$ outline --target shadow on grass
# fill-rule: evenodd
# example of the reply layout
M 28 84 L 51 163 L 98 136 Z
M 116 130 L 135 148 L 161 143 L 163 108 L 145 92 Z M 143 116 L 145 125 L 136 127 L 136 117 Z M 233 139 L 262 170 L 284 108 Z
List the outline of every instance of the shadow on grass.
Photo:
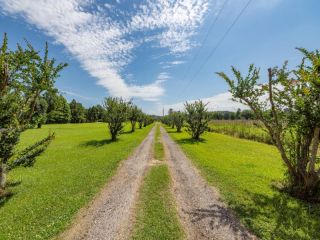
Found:
M 15 194 L 9 190 L 4 190 L 0 189 L 0 208 L 7 202 L 8 202 L 10 198 Z M 21 181 L 8 181 L 6 185 L 7 188 L 13 188 L 21 184 Z
M 115 141 L 110 139 L 105 139 L 101 140 L 93 140 L 87 141 L 85 142 L 80 144 L 81 147 L 102 147 L 102 146 L 117 142 L 118 140 Z
M 177 133 L 178 134 L 183 132 L 177 132 L 177 130 L 173 129 L 166 129 L 167 133 Z
M 128 134 L 130 134 L 135 133 L 130 130 L 128 131 L 123 132 L 119 135 Z M 136 128 L 135 132 L 137 130 Z
M 9 201 L 9 200 L 13 195 L 13 193 L 11 192 L 7 192 L 5 193 L 1 191 L 3 190 L 0 190 L 0 208 L 4 206 L 5 203 Z
M 242 239 L 251 239 L 247 231 L 233 215 L 231 210 L 226 207 L 217 204 L 213 204 L 206 208 L 196 209 L 192 211 L 188 212 L 185 213 L 189 214 L 192 218 L 192 222 L 196 222 L 201 221 L 203 222 L 200 224 L 204 224 L 207 222 L 202 220 L 208 219 L 208 228 L 213 229 L 211 230 L 216 229 L 227 226 L 228 228 L 232 229 L 232 231 L 237 233 L 241 235 Z
M 184 139 L 179 139 L 175 141 L 179 144 L 195 144 L 204 143 L 208 141 L 205 139 L 201 139 L 203 138 L 196 140 L 197 139 L 187 138 L 182 138 Z
M 285 193 L 275 193 L 274 196 L 268 196 L 261 194 L 256 194 L 248 193 L 249 201 L 245 203 L 241 204 L 237 202 L 232 203 L 232 207 L 237 213 L 237 214 L 243 218 L 245 223 L 255 232 L 258 237 L 265 239 L 319 239 L 320 225 L 320 204 L 312 204 L 293 199 Z M 268 232 L 260 226 L 269 221 L 269 225 L 273 226 Z

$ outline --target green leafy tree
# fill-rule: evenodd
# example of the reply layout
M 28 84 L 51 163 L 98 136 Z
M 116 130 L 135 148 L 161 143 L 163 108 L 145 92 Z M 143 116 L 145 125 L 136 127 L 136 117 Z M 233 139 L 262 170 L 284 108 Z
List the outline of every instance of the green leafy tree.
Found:
M 197 101 L 193 102 L 195 103 L 190 103 L 186 102 L 185 104 L 186 116 L 187 127 L 187 131 L 191 136 L 194 140 L 199 140 L 201 135 L 206 131 L 208 130 L 209 115 L 206 107 L 207 105 L 208 104 L 204 104 L 201 100 Z
M 131 125 L 131 132 L 134 132 L 135 130 L 136 124 L 138 120 L 140 112 L 139 108 L 135 105 L 131 103 L 130 102 L 128 109 L 128 120 L 130 121 Z
M 279 152 L 287 170 L 287 190 L 295 196 L 305 199 L 319 199 L 320 193 L 320 170 L 318 153 L 320 126 L 320 55 L 319 51 L 310 52 L 304 49 L 298 49 L 303 55 L 302 63 L 292 71 L 287 70 L 287 63 L 285 63 L 281 69 L 277 67 L 268 69 L 268 84 L 257 84 L 260 77 L 259 69 L 255 68 L 254 65 L 250 65 L 248 74 L 244 77 L 236 68 L 232 67 L 234 78 L 230 78 L 222 72 L 217 74 L 226 80 L 230 87 L 230 91 L 235 99 L 251 108 L 257 118 L 263 123 Z
M 27 148 L 18 154 L 19 160 L 13 158 L 17 155 L 15 148 L 19 141 L 19 136 L 32 122 L 36 117 L 36 111 L 37 103 L 40 103 L 41 96 L 45 91 L 49 91 L 53 86 L 54 80 L 58 77 L 58 73 L 62 70 L 65 65 L 61 64 L 55 65 L 54 59 L 48 59 L 48 47 L 46 46 L 44 58 L 42 59 L 29 43 L 27 43 L 27 49 L 18 44 L 15 52 L 8 49 L 8 42 L 6 33 L 0 50 L 0 195 L 4 196 L 6 185 L 6 175 L 8 171 L 14 167 L 22 165 L 28 166 L 27 162 L 33 162 L 36 156 L 46 149 L 46 144 L 54 138 L 52 133 L 44 140 Z
M 141 109 L 139 112 L 137 122 L 138 120 L 139 129 L 142 129 L 145 117 L 145 115 L 142 111 Z
M 43 124 L 45 124 L 47 120 L 47 112 L 48 104 L 44 98 L 42 97 L 40 97 L 37 101 L 35 106 L 35 110 L 31 121 L 31 125 L 33 126 L 35 125 L 39 128 L 41 128 Z
M 111 138 L 114 142 L 116 140 L 118 135 L 122 133 L 124 126 L 125 121 L 126 122 L 127 118 L 129 105 L 126 101 L 121 98 L 120 98 L 109 97 L 105 99 L 104 106 L 106 113 L 105 121 L 107 122 L 111 137 Z
M 22 86 L 23 92 L 25 96 L 25 103 L 24 110 L 19 118 L 20 120 L 20 126 L 24 126 L 31 122 L 35 109 L 37 102 L 42 94 L 47 91 L 49 91 L 54 88 L 55 80 L 59 77 L 59 73 L 68 65 L 64 63 L 56 64 L 56 59 L 49 59 L 48 52 L 48 43 L 45 44 L 45 52 L 43 57 L 40 56 L 39 53 L 34 50 L 32 46 L 28 43 L 28 49 L 29 50 L 25 51 L 34 57 L 29 57 L 27 68 L 23 68 L 21 75 L 22 80 L 23 78 Z M 19 47 L 18 46 L 18 50 L 23 48 Z
M 101 105 L 98 105 L 88 108 L 86 115 L 86 118 L 88 122 L 100 122 L 104 121 L 105 115 L 105 110 Z
M 182 129 L 185 117 L 183 113 L 179 111 L 171 113 L 173 114 L 173 120 L 175 127 L 176 125 L 177 131 L 177 132 L 181 132 L 181 128 Z
M 82 123 L 86 122 L 86 110 L 81 103 L 77 102 L 73 99 L 69 104 L 71 113 L 71 122 L 74 123 Z
M 69 123 L 71 120 L 71 112 L 70 107 L 66 99 L 61 95 L 57 94 L 57 92 L 55 91 L 50 91 L 52 92 L 47 92 L 44 96 L 48 104 L 47 115 L 47 123 L 51 124 L 58 123 Z

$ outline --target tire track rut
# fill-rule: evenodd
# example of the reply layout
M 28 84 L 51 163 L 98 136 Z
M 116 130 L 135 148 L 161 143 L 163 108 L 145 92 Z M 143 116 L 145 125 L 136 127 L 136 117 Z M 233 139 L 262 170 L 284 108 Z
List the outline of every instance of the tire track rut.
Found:
M 205 180 L 201 177 L 199 173 L 193 166 L 191 162 L 176 143 L 172 140 L 166 131 L 161 127 L 164 145 L 166 152 L 169 167 L 173 182 L 173 193 L 174 193 L 178 210 L 179 216 L 189 239 L 195 239 L 200 240 L 204 239 L 231 240 L 239 240 L 258 239 L 247 231 L 243 225 L 236 219 L 232 212 L 223 202 L 219 200 L 219 195 L 217 190 L 207 184 Z
M 155 128 L 153 128 L 148 135 L 136 150 L 133 155 L 126 160 L 120 165 L 116 174 L 106 185 L 95 199 L 91 203 L 88 208 L 81 210 L 77 217 L 73 226 L 62 234 L 58 239 L 79 240 L 85 239 L 90 240 L 115 239 L 120 240 L 129 238 L 133 227 L 135 205 L 138 197 L 138 192 L 145 173 L 152 159 L 154 135 Z

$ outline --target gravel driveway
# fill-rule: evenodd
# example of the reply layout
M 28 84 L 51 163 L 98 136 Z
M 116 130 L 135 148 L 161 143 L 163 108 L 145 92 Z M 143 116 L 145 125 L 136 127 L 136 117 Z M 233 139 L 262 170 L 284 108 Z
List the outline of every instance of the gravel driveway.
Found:
M 187 233 L 188 239 L 209 239 L 226 240 L 241 239 L 246 240 L 257 239 L 245 229 L 233 215 L 231 211 L 219 199 L 219 195 L 217 191 L 206 183 L 180 148 L 169 136 L 163 128 L 161 129 L 170 171 L 173 181 L 173 192 L 175 196 L 177 206 L 180 219 Z
M 153 128 L 145 139 L 130 158 L 122 163 L 118 170 L 116 175 L 109 181 L 97 197 L 92 202 L 89 207 L 89 208 L 81 210 L 77 217 L 73 226 L 59 237 L 59 239 L 68 239 L 105 240 L 109 239 L 115 240 L 128 239 L 131 233 L 134 217 L 134 209 L 138 194 L 139 188 L 149 164 L 151 163 L 152 157 L 154 134 L 155 129 Z

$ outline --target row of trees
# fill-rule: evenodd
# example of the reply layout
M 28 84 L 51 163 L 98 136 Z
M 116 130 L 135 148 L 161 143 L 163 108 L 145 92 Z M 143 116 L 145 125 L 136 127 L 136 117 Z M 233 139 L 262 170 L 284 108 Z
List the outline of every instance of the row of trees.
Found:
M 185 102 L 185 111 L 183 112 L 178 111 L 174 111 L 170 109 L 168 114 L 162 118 L 162 122 L 167 125 L 177 129 L 177 132 L 181 132 L 181 130 L 186 122 L 186 131 L 191 135 L 192 139 L 199 140 L 201 135 L 208 130 L 208 124 L 210 120 L 209 113 L 207 109 L 207 105 L 200 100 L 192 103 Z
M 131 125 L 131 132 L 134 132 L 137 124 L 138 123 L 140 129 L 152 123 L 155 120 L 141 111 L 143 110 L 140 109 L 130 101 L 125 101 L 124 99 L 120 98 L 113 97 L 105 98 L 104 107 L 106 111 L 105 116 L 105 122 L 107 122 L 111 137 L 114 142 L 121 133 L 122 133 L 125 125 L 125 122 L 129 121 Z
M 122 133 L 124 127 L 124 123 L 129 121 L 131 124 L 131 132 L 134 132 L 137 124 L 141 128 L 151 124 L 154 120 L 152 117 L 145 114 L 135 105 L 131 101 L 126 101 L 120 98 L 107 98 L 102 106 L 98 105 L 85 109 L 82 104 L 74 100 L 69 103 L 58 91 L 54 86 L 59 74 L 67 65 L 63 63 L 57 64 L 55 59 L 50 59 L 48 55 L 48 44 L 46 43 L 43 57 L 27 41 L 25 47 L 18 44 L 17 49 L 13 51 L 8 49 L 8 41 L 5 33 L 0 52 L 0 197 L 6 196 L 8 193 L 6 189 L 7 177 L 7 172 L 12 169 L 19 166 L 32 166 L 36 157 L 45 150 L 54 137 L 54 133 L 50 133 L 47 137 L 24 149 L 18 152 L 16 148 L 20 136 L 22 132 L 29 128 L 37 126 L 39 129 L 43 123 L 72 123 L 95 122 L 100 121 L 108 124 L 112 140 L 116 140 L 117 136 Z
M 43 56 L 37 51 L 27 42 L 25 47 L 19 44 L 14 52 L 8 48 L 8 40 L 5 33 L 0 52 L 0 195 L 5 195 L 9 193 L 6 191 L 7 173 L 8 171 L 18 166 L 31 166 L 34 162 L 36 156 L 43 152 L 54 137 L 53 133 L 36 143 L 16 153 L 16 146 L 19 141 L 20 134 L 35 122 L 41 122 L 42 114 L 47 106 L 42 99 L 45 94 L 54 90 L 54 83 L 61 70 L 66 67 L 66 64 L 56 64 L 55 59 L 50 59 L 48 55 L 48 45 L 46 44 Z

